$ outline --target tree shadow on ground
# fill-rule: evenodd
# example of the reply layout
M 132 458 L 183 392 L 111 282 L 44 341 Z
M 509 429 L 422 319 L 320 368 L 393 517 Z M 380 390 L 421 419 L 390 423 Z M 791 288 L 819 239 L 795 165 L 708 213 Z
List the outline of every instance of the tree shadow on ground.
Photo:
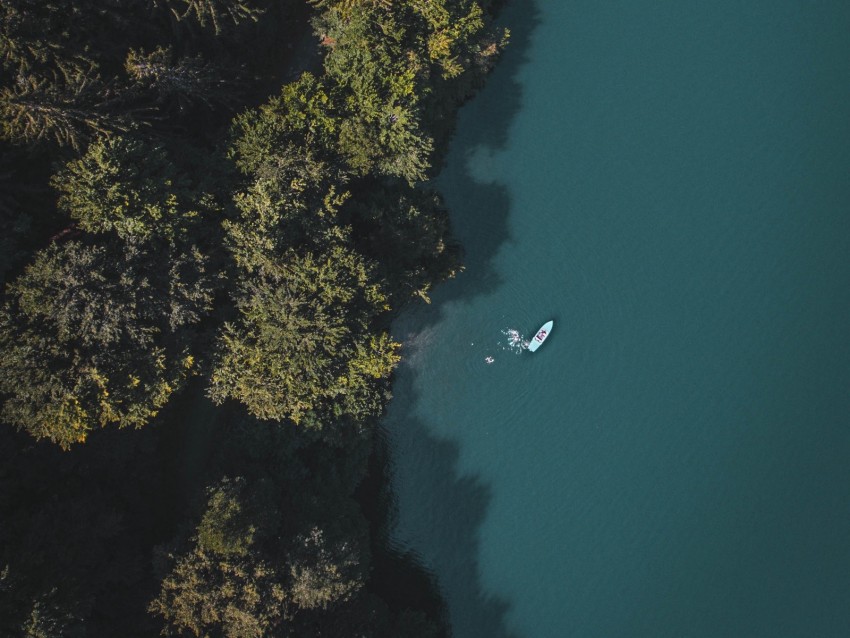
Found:
M 455 442 L 434 437 L 431 428 L 414 413 L 418 399 L 415 387 L 416 369 L 409 363 L 415 354 L 412 339 L 440 321 L 446 304 L 456 300 L 466 300 L 495 291 L 503 283 L 492 263 L 502 245 L 510 240 L 508 223 L 511 201 L 505 185 L 482 181 L 472 174 L 467 160 L 474 154 L 498 152 L 506 147 L 511 123 L 522 106 L 522 88 L 519 81 L 520 68 L 527 62 L 526 52 L 539 18 L 539 9 L 533 0 L 517 0 L 507 3 L 498 22 L 511 29 L 511 43 L 481 93 L 465 109 L 457 123 L 462 134 L 454 139 L 447 161 L 450 170 L 440 176 L 439 185 L 462 197 L 462 217 L 456 209 L 450 210 L 456 237 L 465 243 L 464 271 L 455 279 L 441 285 L 432 297 L 433 303 L 408 309 L 394 323 L 394 336 L 405 343 L 407 358 L 394 379 L 394 398 L 384 423 L 389 439 L 391 486 L 398 487 L 399 469 L 403 467 L 406 481 L 416 483 L 418 512 L 405 512 L 405 518 L 419 519 L 419 524 L 407 525 L 408 529 L 427 530 L 427 538 L 393 538 L 398 520 L 394 502 L 388 504 L 387 560 L 418 563 L 418 569 L 411 565 L 410 573 L 417 573 L 430 612 L 445 613 L 445 603 L 433 601 L 435 587 L 450 599 L 452 632 L 457 638 L 485 636 L 492 638 L 517 638 L 505 627 L 505 617 L 510 608 L 509 602 L 487 592 L 482 584 L 479 568 L 479 533 L 491 499 L 491 489 L 479 479 L 458 472 L 459 447 Z M 428 547 L 421 558 L 410 548 Z

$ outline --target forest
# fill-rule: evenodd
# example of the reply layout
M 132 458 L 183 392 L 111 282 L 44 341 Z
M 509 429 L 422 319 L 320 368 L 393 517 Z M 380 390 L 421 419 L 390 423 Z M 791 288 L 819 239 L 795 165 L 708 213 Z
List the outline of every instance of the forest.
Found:
M 509 37 L 493 23 L 499 0 L 6 0 L 0 6 L 0 421 L 0 635 L 33 638 L 171 636 L 225 637 L 298 636 L 433 638 L 449 634 L 431 576 L 386 541 L 392 513 L 386 453 L 378 422 L 391 396 L 391 375 L 404 353 L 388 332 L 391 319 L 408 303 L 427 303 L 430 288 L 462 269 L 462 251 L 452 239 L 447 212 L 432 184 L 449 140 L 457 108 L 482 85 Z

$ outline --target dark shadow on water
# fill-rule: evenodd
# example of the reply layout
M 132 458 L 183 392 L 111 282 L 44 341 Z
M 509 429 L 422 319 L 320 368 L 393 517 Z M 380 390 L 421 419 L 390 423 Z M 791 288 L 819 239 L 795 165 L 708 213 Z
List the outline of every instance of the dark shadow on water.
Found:
M 493 292 L 503 283 L 492 263 L 501 246 L 510 240 L 508 221 L 511 208 L 510 192 L 502 183 L 479 181 L 470 171 L 466 161 L 474 154 L 496 154 L 506 147 L 512 121 L 522 107 L 522 88 L 518 79 L 521 69 L 528 61 L 526 54 L 533 33 L 539 21 L 539 11 L 535 0 L 509 0 L 501 10 L 497 25 L 510 30 L 509 44 L 493 72 L 487 77 L 485 86 L 463 109 L 441 174 L 434 185 L 441 191 L 450 192 L 451 196 L 447 202 L 455 237 L 462 245 L 464 270 L 454 279 L 441 283 L 433 296 L 434 303 L 417 307 L 404 313 L 396 328 L 417 332 L 440 321 L 443 306 L 448 302 L 460 299 L 466 300 Z M 403 339 L 404 333 L 395 335 Z
M 505 616 L 510 607 L 509 602 L 487 592 L 480 579 L 479 563 L 479 531 L 491 500 L 491 489 L 476 477 L 458 475 L 457 469 L 460 450 L 455 442 L 434 437 L 426 423 L 410 414 L 410 407 L 415 403 L 405 401 L 405 405 L 395 405 L 391 419 L 396 433 L 390 436 L 394 466 L 415 464 L 415 483 L 420 493 L 417 504 L 427 516 L 427 529 L 416 530 L 428 537 L 427 544 L 432 549 L 425 558 L 405 545 L 406 538 L 388 538 L 387 550 L 401 562 L 413 563 L 420 578 L 423 572 L 429 576 L 431 592 L 438 591 L 447 599 L 423 609 L 442 616 L 455 638 L 520 638 L 505 627 Z M 412 376 L 408 369 L 397 382 L 398 392 L 405 397 L 413 397 Z M 385 518 L 392 527 L 397 520 L 398 510 L 393 507 Z M 390 486 L 397 480 L 398 472 L 393 470 L 393 478 L 384 484 Z M 447 613 L 449 605 L 456 610 L 450 619 Z
M 429 618 L 444 621 L 439 636 L 443 638 L 449 635 L 446 617 L 445 603 L 433 574 L 422 567 L 416 555 L 408 551 L 398 550 L 392 542 L 395 505 L 391 482 L 392 474 L 392 450 L 386 436 L 379 428 L 370 458 L 366 475 L 357 488 L 355 495 L 370 525 L 371 572 L 367 587 L 397 613 L 407 609 L 422 612 Z
M 394 397 L 385 422 L 390 443 L 392 483 L 396 488 L 402 469 L 416 478 L 417 504 L 430 518 L 417 531 L 428 536 L 429 555 L 418 561 L 432 577 L 422 591 L 439 587 L 457 613 L 450 619 L 455 638 L 518 638 L 504 626 L 510 603 L 487 592 L 481 581 L 479 566 L 479 533 L 491 499 L 491 488 L 476 477 L 462 476 L 458 473 L 459 446 L 453 441 L 436 438 L 427 424 L 414 414 L 418 399 L 414 387 L 415 369 L 403 363 L 394 381 Z M 491 293 L 503 283 L 492 263 L 501 246 L 510 240 L 508 225 L 511 201 L 505 185 L 476 181 L 465 162 L 473 152 L 498 152 L 506 146 L 511 123 L 523 104 L 519 73 L 526 60 L 526 52 L 539 18 L 538 6 L 531 0 L 514 0 L 503 7 L 498 24 L 511 29 L 510 45 L 479 95 L 473 99 L 459 119 L 457 137 L 453 140 L 448 160 L 450 170 L 440 177 L 438 185 L 451 191 L 453 200 L 448 202 L 456 236 L 465 246 L 464 271 L 455 279 L 440 285 L 430 306 L 420 305 L 400 315 L 394 326 L 395 337 L 405 342 L 440 321 L 446 302 L 464 300 Z M 390 538 L 389 555 L 401 562 L 419 558 L 404 545 L 409 539 Z M 391 502 L 389 529 L 396 529 L 398 511 Z M 440 603 L 432 600 L 428 606 L 431 611 L 441 612 Z M 405 343 L 406 355 L 411 356 L 412 347 Z

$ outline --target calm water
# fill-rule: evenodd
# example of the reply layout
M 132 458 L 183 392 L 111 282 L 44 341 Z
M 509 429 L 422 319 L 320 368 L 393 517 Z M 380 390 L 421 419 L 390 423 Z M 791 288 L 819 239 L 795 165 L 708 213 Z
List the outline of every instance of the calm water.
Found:
M 399 546 L 413 549 L 434 573 L 445 596 L 456 638 L 850 637 L 850 2 L 837 1 L 515 0 L 502 15 L 513 31 L 513 45 L 484 91 L 463 110 L 447 167 L 439 180 L 466 251 L 467 271 L 435 292 L 433 304 L 408 311 L 395 325 L 407 356 L 386 421 L 395 454 Z M 552 336 L 537 354 L 511 352 L 503 331 L 516 328 L 528 336 L 550 317 L 556 321 Z

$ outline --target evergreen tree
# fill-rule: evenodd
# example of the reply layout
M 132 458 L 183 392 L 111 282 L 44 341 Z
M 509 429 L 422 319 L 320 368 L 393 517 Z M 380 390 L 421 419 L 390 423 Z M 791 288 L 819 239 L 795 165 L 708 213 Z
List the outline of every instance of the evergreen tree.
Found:
M 420 97 L 416 79 L 423 70 L 422 60 L 413 52 L 402 45 L 403 29 L 393 18 L 392 13 L 363 9 L 351 12 L 350 18 L 334 8 L 327 12 L 317 24 L 317 28 L 331 44 L 325 60 L 325 70 L 342 117 L 339 127 L 338 147 L 352 169 L 361 174 L 372 173 L 402 177 L 412 183 L 424 179 L 429 166 L 433 143 L 422 129 Z
M 339 207 L 345 200 L 348 194 L 338 195 L 332 187 L 322 198 L 317 191 L 296 191 L 284 189 L 278 180 L 262 179 L 251 185 L 249 190 L 236 196 L 236 205 L 240 217 L 224 222 L 228 245 L 237 265 L 247 273 L 257 273 L 270 277 L 279 278 L 285 275 L 288 269 L 282 257 L 295 248 L 324 250 L 327 245 L 346 241 L 348 232 L 337 224 Z
M 152 0 L 156 5 L 166 7 L 177 21 L 191 20 L 203 28 L 211 28 L 217 36 L 230 26 L 237 25 L 247 20 L 256 22 L 263 13 L 263 9 L 251 0 Z
M 91 134 L 105 134 L 113 131 L 127 129 L 122 117 L 107 112 L 103 107 L 103 86 L 97 76 L 81 72 L 62 82 L 55 82 L 32 75 L 23 77 L 13 86 L 0 87 L 0 117 L 2 121 L 2 134 L 4 138 L 18 144 L 30 144 L 50 140 L 60 145 L 79 149 Z
M 63 638 L 70 622 L 71 615 L 58 598 L 56 588 L 43 593 L 30 596 L 24 590 L 25 586 L 13 577 L 9 566 L 5 565 L 0 571 L 0 636 L 22 636 L 26 638 Z
M 193 540 L 191 549 L 177 558 L 173 569 L 163 581 L 159 595 L 150 605 L 150 611 L 165 620 L 164 634 L 187 634 L 196 636 L 217 635 L 244 638 L 258 638 L 275 634 L 274 630 L 287 615 L 289 601 L 284 589 L 284 578 L 264 556 L 258 544 L 257 529 L 250 521 L 251 499 L 244 478 L 224 479 L 208 491 L 208 503 Z M 272 530 L 258 530 L 267 533 Z
M 361 549 L 351 539 L 343 537 L 334 542 L 328 539 L 325 531 L 318 527 L 314 527 L 305 534 L 297 536 L 295 540 L 295 549 L 290 558 L 291 596 L 294 603 L 301 609 L 325 609 L 332 604 L 349 600 L 363 585 L 363 578 Z
M 384 297 L 377 285 L 371 281 L 367 263 L 353 251 L 336 245 L 324 254 L 290 255 L 279 263 L 280 278 L 256 278 L 245 284 L 243 295 L 238 301 L 240 312 L 239 322 L 226 324 L 220 338 L 221 345 L 211 379 L 210 396 L 218 403 L 232 397 L 245 404 L 252 415 L 262 419 L 290 419 L 298 423 L 309 411 L 322 410 L 338 415 L 348 413 L 360 418 L 380 412 L 380 387 L 398 360 L 395 344 L 385 335 L 371 336 L 368 330 L 370 320 L 384 308 Z
M 184 328 L 198 321 L 211 305 L 210 279 L 204 272 L 204 258 L 197 252 L 168 255 L 166 243 L 153 247 L 130 242 L 94 248 L 73 242 L 43 250 L 24 274 L 10 288 L 10 298 L 0 313 L 0 394 L 4 399 L 2 418 L 38 438 L 47 438 L 65 448 L 86 438 L 93 429 L 113 423 L 123 426 L 142 426 L 154 416 L 192 370 L 194 360 Z M 161 260 L 156 268 L 151 268 L 155 256 Z
M 208 501 L 207 508 L 197 529 L 197 546 L 207 552 L 221 556 L 245 557 L 252 546 L 257 529 L 251 521 L 251 512 L 244 478 L 240 477 L 234 480 L 224 477 L 215 488 L 208 490 Z
M 205 199 L 192 191 L 187 178 L 177 170 L 162 147 L 145 143 L 136 138 L 121 136 L 95 139 L 82 158 L 70 162 L 51 181 L 60 194 L 58 204 L 82 229 L 94 233 L 115 233 L 123 239 L 146 239 L 152 236 L 174 240 L 186 236 L 192 223 L 199 221 L 198 208 L 203 206 Z
M 160 595 L 150 605 L 150 612 L 163 617 L 165 624 L 163 633 L 167 635 L 220 636 L 231 638 L 261 638 L 272 635 L 286 609 L 286 599 L 284 589 L 278 581 L 275 569 L 269 564 L 252 554 L 239 558 L 222 558 L 196 547 L 192 552 L 179 559 L 174 569 L 163 581 Z
M 172 110 L 182 113 L 200 105 L 210 108 L 217 106 L 229 106 L 233 103 L 236 79 L 224 76 L 221 69 L 204 60 L 200 55 L 176 57 L 171 48 L 159 47 L 149 53 L 133 50 L 128 53 L 125 65 L 126 71 L 135 84 L 135 89 L 144 94 L 150 94 L 161 109 Z
M 328 621 L 319 620 L 322 615 L 358 616 L 349 606 L 363 604 L 355 599 L 364 586 L 369 561 L 362 518 L 350 501 L 341 503 L 332 524 L 308 524 L 303 532 L 289 536 L 279 519 L 258 517 L 258 513 L 274 507 L 270 500 L 275 495 L 267 493 L 262 496 L 242 478 L 224 479 L 211 489 L 205 512 L 187 551 L 173 558 L 174 567 L 163 581 L 160 593 L 150 606 L 150 610 L 165 620 L 165 634 L 213 635 L 247 637 L 308 635 L 303 629 Z M 320 517 L 328 518 L 328 512 L 323 510 Z
M 98 66 L 91 56 L 86 45 L 94 17 L 84 2 L 76 1 L 61 3 L 37 0 L 5 0 L 0 5 L 0 60 L 9 78 L 20 78 L 33 74 L 57 81 L 70 73 L 79 72 L 83 70 L 95 71 Z
M 448 215 L 436 193 L 399 184 L 389 184 L 377 187 L 348 204 L 348 210 L 366 253 L 373 256 L 379 264 L 382 277 L 388 281 L 390 290 L 403 302 L 413 294 L 428 302 L 427 289 L 437 280 L 453 276 L 459 268 L 459 249 L 451 239 Z
M 275 179 L 285 186 L 297 191 L 327 183 L 338 185 L 346 179 L 346 171 L 334 149 L 339 125 L 339 113 L 324 83 L 310 73 L 303 73 L 297 81 L 285 85 L 278 96 L 273 97 L 257 109 L 246 112 L 235 119 L 232 131 L 232 145 L 230 153 L 240 171 L 256 179 Z

